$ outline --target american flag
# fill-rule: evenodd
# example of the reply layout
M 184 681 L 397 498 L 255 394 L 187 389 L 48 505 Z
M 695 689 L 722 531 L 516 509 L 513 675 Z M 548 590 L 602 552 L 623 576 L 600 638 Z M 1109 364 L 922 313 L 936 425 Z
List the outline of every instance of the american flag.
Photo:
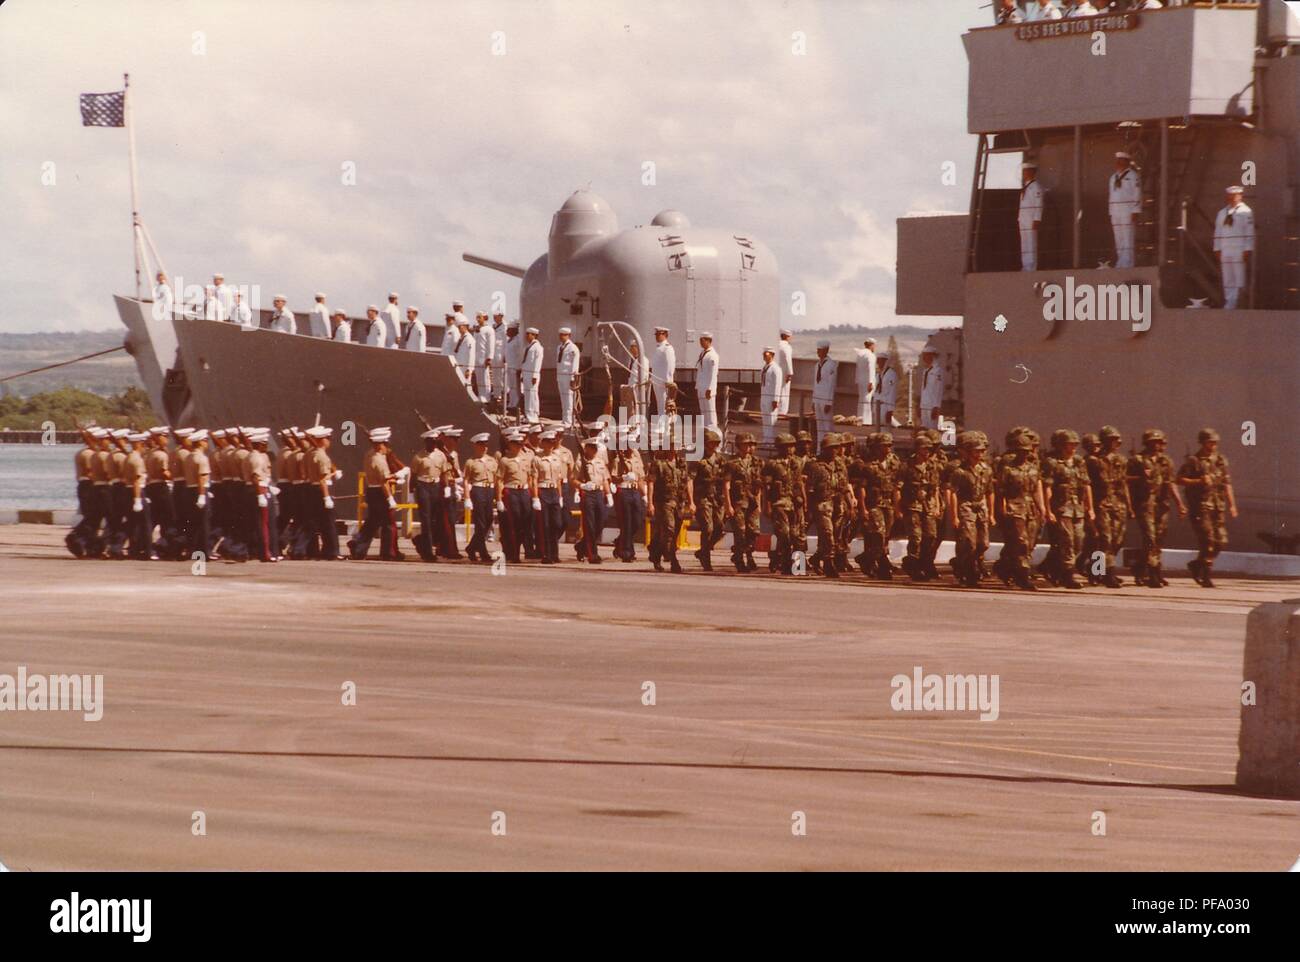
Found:
M 80 108 L 83 126 L 124 127 L 125 90 L 107 93 L 86 93 L 80 95 Z

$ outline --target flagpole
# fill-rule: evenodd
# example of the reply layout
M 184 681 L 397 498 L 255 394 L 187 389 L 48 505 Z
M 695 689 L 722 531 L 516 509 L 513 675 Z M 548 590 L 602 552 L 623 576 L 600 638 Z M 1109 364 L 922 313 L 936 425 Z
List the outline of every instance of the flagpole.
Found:
M 123 104 L 128 137 L 132 218 L 133 250 L 137 299 L 142 299 L 142 284 L 141 271 L 142 261 L 135 141 L 129 86 L 129 74 L 124 74 L 124 91 Z

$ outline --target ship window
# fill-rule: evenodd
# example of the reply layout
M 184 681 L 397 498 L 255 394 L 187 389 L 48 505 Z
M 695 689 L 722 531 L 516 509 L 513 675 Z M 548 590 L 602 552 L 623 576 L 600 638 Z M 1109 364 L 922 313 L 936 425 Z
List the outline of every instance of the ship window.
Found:
M 663 248 L 681 244 L 683 243 L 681 235 L 668 234 L 659 236 L 659 242 Z
M 753 249 L 753 243 L 749 238 L 736 235 L 733 235 L 733 239 L 737 242 L 738 246 L 750 249 Z
M 583 315 L 583 306 L 581 302 L 575 302 L 570 305 L 569 310 L 570 315 Z
M 742 252 L 741 257 L 741 265 L 743 270 L 755 271 L 755 265 L 756 255 Z
M 591 316 L 595 318 L 600 318 L 600 302 L 598 297 L 592 298 L 591 305 Z
M 691 266 L 689 254 L 685 252 L 669 254 L 667 259 L 668 271 L 677 271 Z

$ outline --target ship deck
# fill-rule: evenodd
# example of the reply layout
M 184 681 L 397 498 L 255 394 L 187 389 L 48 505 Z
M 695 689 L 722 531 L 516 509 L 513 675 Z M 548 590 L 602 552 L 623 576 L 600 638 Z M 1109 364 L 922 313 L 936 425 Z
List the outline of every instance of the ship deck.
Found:
M 511 567 L 499 578 L 480 566 L 367 563 L 212 564 L 201 578 L 179 563 L 79 562 L 63 553 L 57 528 L 19 525 L 0 529 L 0 572 L 7 626 L 0 638 L 0 671 L 103 673 L 106 707 L 101 722 L 62 712 L 7 713 L 0 753 L 9 776 L 0 783 L 0 858 L 10 869 L 829 869 L 1286 870 L 1300 851 L 1300 803 L 1241 795 L 1233 788 L 1245 615 L 1255 604 L 1296 596 L 1295 582 L 1226 579 L 1211 593 L 1177 577 L 1169 589 L 1037 593 L 791 580 L 722 574 L 655 575 L 644 561 L 576 570 L 566 546 L 560 568 Z M 918 665 L 933 673 L 996 673 L 1000 678 L 1000 717 L 891 711 L 890 678 Z M 357 705 L 341 705 L 341 685 L 356 682 Z M 806 813 L 807 836 L 792 835 L 792 813 Z M 655 682 L 656 705 L 642 705 L 643 682 Z M 193 813 L 205 813 L 206 836 L 191 834 Z M 493 812 L 505 812 L 506 835 L 492 834 Z M 1093 835 L 1094 812 L 1106 813 L 1106 835 Z

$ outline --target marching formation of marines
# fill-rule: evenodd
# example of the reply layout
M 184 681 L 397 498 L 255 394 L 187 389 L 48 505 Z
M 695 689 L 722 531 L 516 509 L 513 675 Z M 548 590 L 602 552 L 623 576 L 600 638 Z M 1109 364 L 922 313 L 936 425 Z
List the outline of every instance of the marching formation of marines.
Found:
M 473 455 L 462 463 L 458 451 L 462 430 L 450 424 L 429 428 L 407 466 L 391 449 L 391 428 L 372 428 L 362 468 L 363 518 L 341 554 L 333 485 L 343 477 L 329 455 L 332 428 L 282 429 L 273 461 L 268 428 L 110 430 L 84 427 L 85 446 L 75 457 L 81 518 L 65 539 L 71 553 L 86 558 L 262 560 L 366 558 L 377 535 L 381 560 L 403 560 L 399 545 L 402 511 L 414 508 L 413 544 L 419 559 L 559 563 L 561 541 L 571 532 L 577 560 L 601 564 L 601 534 L 611 520 L 617 528 L 613 557 L 631 564 L 640 537 L 655 570 L 683 571 L 677 556 L 688 520 L 698 533 L 698 566 L 710 573 L 716 546 L 731 533 L 731 563 L 739 573 L 755 572 L 764 516 L 770 531 L 767 571 L 838 578 L 852 571 L 887 582 L 900 573 L 919 583 L 940 579 L 936 558 L 945 534 L 955 542 L 950 568 L 959 586 L 978 587 L 992 574 L 1004 584 L 1036 591 L 1035 578 L 1066 589 L 1124 586 L 1117 572 L 1130 520 L 1136 520 L 1141 544 L 1130 567 L 1137 585 L 1164 587 L 1162 548 L 1171 513 L 1190 518 L 1199 549 L 1188 569 L 1199 584 L 1211 588 L 1214 560 L 1227 544 L 1226 519 L 1237 514 L 1229 467 L 1214 429 L 1200 431 L 1197 450 L 1176 470 L 1162 430 L 1144 431 L 1141 451 L 1125 455 L 1121 433 L 1109 425 L 1082 437 L 1068 428 L 1054 431 L 1044 452 L 1039 434 L 1025 426 L 1007 432 L 1004 452 L 994 456 L 982 431 L 962 431 L 949 451 L 936 429 L 921 429 L 906 460 L 894 453 L 891 433 L 874 432 L 860 445 L 851 435 L 827 432 L 815 453 L 810 433 L 775 435 L 772 457 L 760 457 L 752 433 L 737 434 L 732 455 L 724 455 L 719 428 L 706 427 L 702 455 L 689 460 L 671 435 L 645 439 L 625 430 L 611 437 L 601 422 L 587 425 L 576 456 L 562 441 L 562 428 L 526 424 L 472 437 Z M 900 569 L 889 558 L 890 539 L 907 539 Z M 995 528 L 1003 546 L 990 571 L 985 560 Z M 1050 550 L 1034 568 L 1034 549 L 1044 534 Z M 456 531 L 460 520 L 466 521 L 463 554 Z M 850 545 L 860 536 L 863 550 L 850 559 Z

